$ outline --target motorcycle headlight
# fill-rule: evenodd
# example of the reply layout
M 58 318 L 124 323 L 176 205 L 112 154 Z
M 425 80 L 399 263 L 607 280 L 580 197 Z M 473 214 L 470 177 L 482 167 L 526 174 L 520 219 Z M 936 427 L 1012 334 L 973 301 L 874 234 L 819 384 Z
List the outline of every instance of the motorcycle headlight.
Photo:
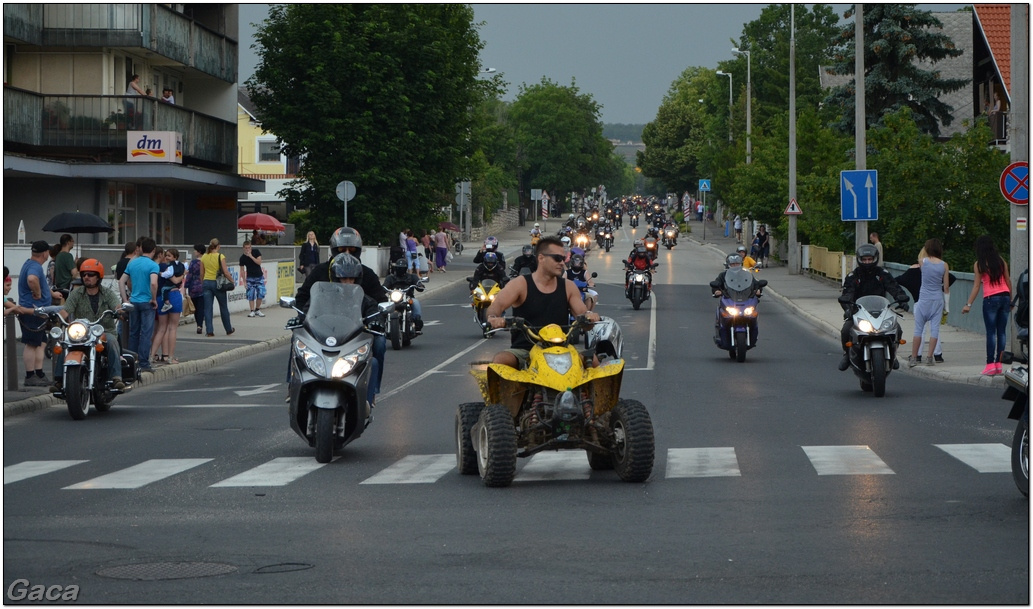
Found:
M 895 325 L 895 321 L 893 317 L 888 317 L 882 321 L 880 327 L 880 331 L 887 331 L 891 329 Z
M 489 294 L 487 298 L 489 301 L 493 301 L 495 298 L 496 294 Z
M 736 316 L 740 315 L 740 313 L 739 309 L 733 306 L 726 306 L 725 309 L 726 313 L 731 316 Z
M 639 283 L 645 282 L 644 281 L 644 276 L 640 274 L 636 274 L 634 277 L 634 282 Z
M 70 342 L 81 342 L 85 340 L 87 336 L 88 330 L 87 326 L 83 323 L 77 321 L 70 324 L 67 329 L 68 338 Z
M 673 231 L 668 231 L 667 234 L 668 237 L 673 237 Z
M 872 324 L 867 320 L 863 319 L 858 322 L 858 328 L 862 331 L 866 333 L 871 333 L 875 330 Z
M 546 363 L 551 369 L 564 376 L 569 371 L 572 366 L 572 360 L 570 352 L 559 354 L 555 354 L 545 353 L 544 356 Z
M 57 326 L 51 328 L 50 333 L 50 337 L 56 340 L 61 338 L 64 332 L 62 328 Z
M 392 290 L 390 294 L 390 300 L 395 303 L 401 302 L 403 298 L 403 292 L 400 290 Z
M 756 309 L 751 306 L 744 309 L 743 314 L 747 316 L 752 316 L 756 315 Z
M 479 286 L 474 289 L 474 296 L 478 298 L 483 299 L 485 294 L 484 293 L 483 289 Z
M 331 378 L 340 379 L 348 375 L 359 363 L 368 359 L 370 351 L 370 343 L 365 343 L 354 351 L 344 356 L 337 359 L 334 363 L 331 370 Z
M 301 339 L 295 341 L 294 347 L 297 354 L 302 357 L 308 369 L 319 376 L 326 377 L 326 367 L 324 359 L 319 353 L 309 348 Z

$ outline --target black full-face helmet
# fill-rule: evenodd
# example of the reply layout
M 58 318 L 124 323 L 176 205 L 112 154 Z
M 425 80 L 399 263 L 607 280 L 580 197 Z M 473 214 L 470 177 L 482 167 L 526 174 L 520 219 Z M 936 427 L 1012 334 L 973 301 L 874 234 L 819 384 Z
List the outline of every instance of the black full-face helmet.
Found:
M 347 253 L 340 253 L 333 258 L 330 265 L 330 276 L 333 281 L 337 281 L 344 278 L 353 278 L 358 282 L 363 273 L 362 263 L 354 256 Z
M 405 258 L 398 258 L 392 265 L 392 271 L 395 276 L 399 277 L 403 277 L 408 274 L 409 267 Z
M 570 264 L 572 269 L 576 271 L 581 270 L 584 266 L 584 257 L 580 255 L 572 255 L 570 259 Z
M 330 240 L 331 251 L 336 252 L 338 248 L 347 247 L 352 247 L 357 248 L 354 254 L 356 257 L 361 253 L 362 241 L 358 231 L 350 227 L 341 227 L 334 232 Z
M 869 271 L 879 265 L 879 253 L 877 248 L 871 244 L 863 244 L 856 249 L 856 259 L 859 267 L 865 270 Z
M 522 247 L 522 255 L 526 256 L 531 255 L 532 255 L 533 251 L 533 246 L 532 246 L 528 244 Z

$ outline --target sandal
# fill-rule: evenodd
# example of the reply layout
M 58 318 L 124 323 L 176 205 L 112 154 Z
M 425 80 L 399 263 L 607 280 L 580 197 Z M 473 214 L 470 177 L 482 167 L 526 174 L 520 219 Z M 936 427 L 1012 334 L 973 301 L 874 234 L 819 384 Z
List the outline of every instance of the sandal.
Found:
M 175 357 L 173 356 L 169 356 L 169 357 L 166 361 L 167 363 L 172 364 L 179 364 L 179 360 Z

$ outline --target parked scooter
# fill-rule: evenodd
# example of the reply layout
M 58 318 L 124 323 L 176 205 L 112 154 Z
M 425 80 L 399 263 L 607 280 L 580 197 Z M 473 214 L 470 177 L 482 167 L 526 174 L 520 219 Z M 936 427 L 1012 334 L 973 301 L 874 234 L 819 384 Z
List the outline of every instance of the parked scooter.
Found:
M 414 321 L 413 302 L 416 291 L 423 291 L 426 278 L 420 278 L 420 283 L 409 286 L 405 288 L 385 289 L 388 294 L 389 301 L 397 306 L 388 318 L 387 335 L 393 350 L 399 350 L 404 346 L 409 346 L 411 342 L 418 334 Z
M 115 387 L 109 377 L 107 336 L 101 322 L 107 317 L 123 316 L 134 308 L 131 303 L 123 303 L 117 310 L 104 310 L 98 319 L 92 321 L 84 318 L 66 321 L 57 313 L 64 308 L 58 305 L 36 308 L 36 316 L 48 317 L 51 324 L 50 337 L 55 340 L 54 354 L 64 353 L 63 388 L 55 392 L 54 396 L 65 400 L 69 414 L 75 420 L 83 420 L 87 415 L 91 403 L 98 412 L 110 411 L 114 397 L 130 390 L 137 377 L 137 354 L 126 349 L 121 349 L 121 363 L 125 387 L 121 389 Z
M 1007 386 L 1002 398 L 1013 403 L 1007 418 L 1018 421 L 1011 447 L 1011 461 L 1013 478 L 1020 492 L 1025 496 L 1029 496 L 1029 407 L 1028 396 L 1029 374 L 1028 339 L 1028 328 L 1021 328 L 1017 336 L 1021 350 L 1019 354 L 1004 351 L 1002 359 L 1003 364 L 1019 364 L 1006 371 L 1004 376 Z
M 891 302 L 883 296 L 870 295 L 858 298 L 854 305 L 852 315 L 853 323 L 850 331 L 849 354 L 850 366 L 860 381 L 861 389 L 866 392 L 872 391 L 875 397 L 884 397 L 886 378 L 891 371 L 899 367 L 896 358 L 897 345 L 904 344 L 899 319 L 902 315 L 890 309 Z
M 720 294 L 715 293 L 714 297 L 720 299 L 716 317 L 714 343 L 721 349 L 728 352 L 730 357 L 741 363 L 745 361 L 747 350 L 756 346 L 758 331 L 758 308 L 760 292 L 767 284 L 766 280 L 755 281 L 752 273 L 740 267 L 725 271 L 723 285 L 711 282 L 710 287 L 715 290 L 720 290 Z
M 289 321 L 285 329 L 292 330 L 289 393 L 289 415 L 291 428 L 316 451 L 316 460 L 321 463 L 328 463 L 336 451 L 358 438 L 372 421 L 372 404 L 366 399 L 372 371 L 372 338 L 364 333 L 383 335 L 386 315 L 397 306 L 390 302 L 378 304 L 378 313 L 362 318 L 363 290 L 357 285 L 317 281 L 311 288 L 311 298 L 307 314 L 294 307 L 294 297 L 281 297 L 279 306 L 298 310 L 299 316 Z

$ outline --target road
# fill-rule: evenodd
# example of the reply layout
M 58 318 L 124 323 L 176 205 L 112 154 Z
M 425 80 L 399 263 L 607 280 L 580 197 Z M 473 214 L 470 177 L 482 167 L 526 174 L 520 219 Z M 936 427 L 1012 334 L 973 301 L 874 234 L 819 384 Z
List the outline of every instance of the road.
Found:
M 288 427 L 284 397 L 285 349 L 248 358 L 192 380 L 149 386 L 119 398 L 110 412 L 75 423 L 58 407 L 4 420 L 4 583 L 8 601 L 16 579 L 43 586 L 78 586 L 79 603 L 471 603 L 476 604 L 1029 603 L 1029 503 L 1014 488 L 1007 459 L 1012 429 L 997 391 L 892 374 L 883 400 L 861 392 L 853 375 L 836 371 L 839 346 L 774 301 L 762 300 L 760 343 L 740 365 L 716 348 L 711 340 L 715 303 L 705 286 L 720 270 L 719 256 L 686 240 L 661 255 L 655 298 L 635 312 L 623 295 L 619 257 L 628 248 L 620 241 L 612 254 L 589 253 L 590 269 L 599 272 L 600 314 L 614 317 L 625 331 L 623 394 L 648 406 L 657 438 L 653 476 L 644 484 L 621 483 L 613 472 L 590 470 L 583 452 L 542 453 L 522 463 L 512 487 L 492 490 L 455 470 L 453 419 L 456 404 L 479 399 L 467 363 L 488 358 L 509 341 L 505 334 L 482 340 L 460 285 L 424 299 L 425 333 L 408 349 L 388 352 L 384 386 L 370 429 L 325 466 Z

